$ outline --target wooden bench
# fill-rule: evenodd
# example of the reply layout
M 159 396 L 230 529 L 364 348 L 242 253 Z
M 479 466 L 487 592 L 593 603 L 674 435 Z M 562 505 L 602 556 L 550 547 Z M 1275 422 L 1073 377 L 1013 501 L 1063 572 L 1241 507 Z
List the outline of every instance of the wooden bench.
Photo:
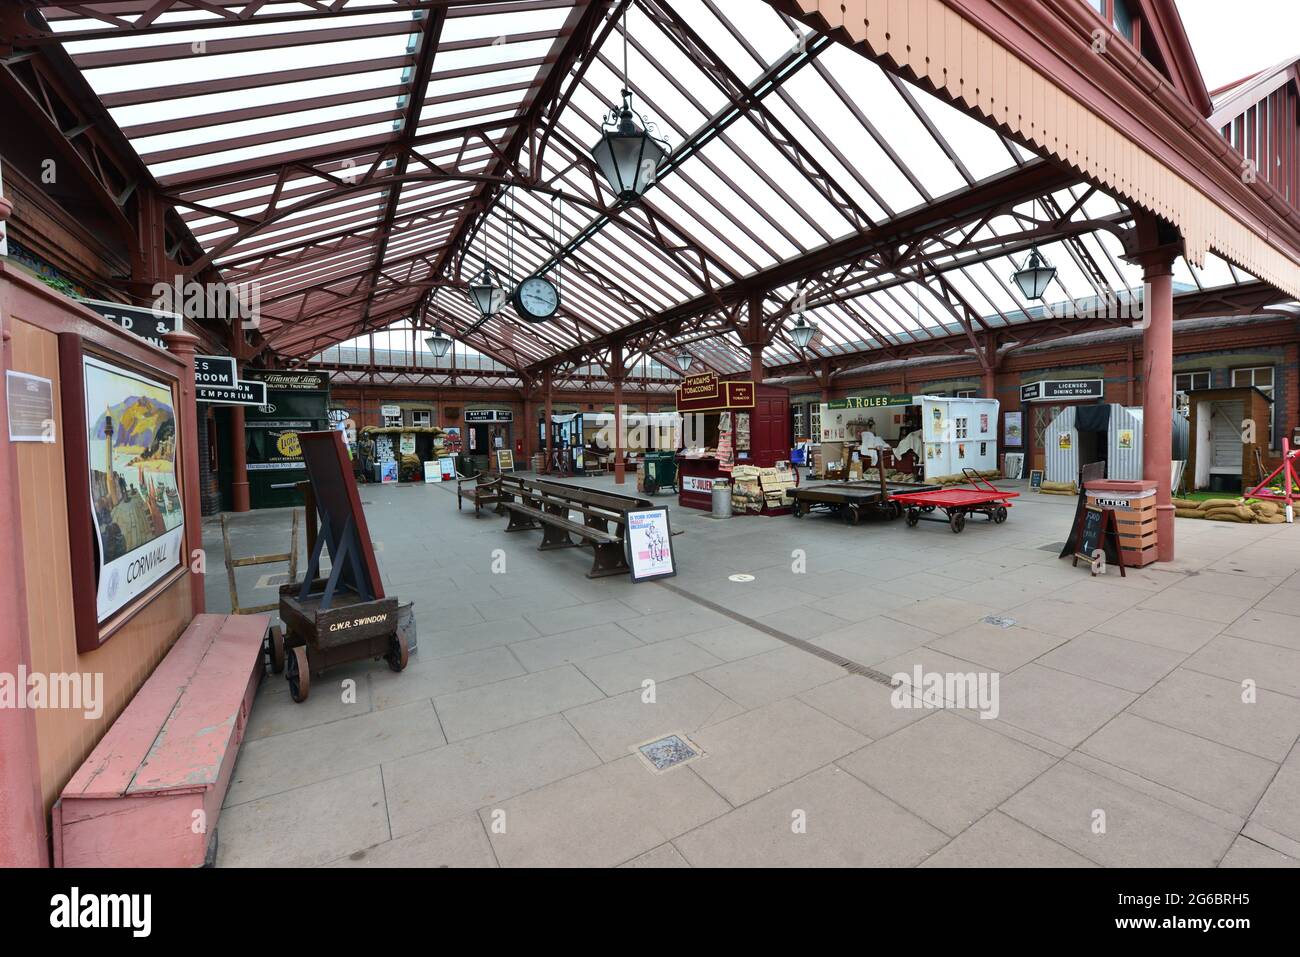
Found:
M 503 481 L 500 506 L 509 516 L 508 531 L 542 528 L 543 538 L 538 550 L 575 547 L 582 543 L 591 544 L 593 551 L 593 565 L 586 577 L 593 578 L 628 573 L 624 544 L 627 510 L 651 506 L 647 500 L 547 481 L 510 477 Z M 569 517 L 573 511 L 584 515 L 584 524 L 578 524 Z
M 258 684 L 263 672 L 263 648 L 270 621 L 268 615 L 197 615 L 62 791 L 53 809 L 54 864 L 60 867 L 198 867 L 215 857 L 218 818 Z
M 468 498 L 473 502 L 476 518 L 480 517 L 480 507 L 486 505 L 499 504 L 500 500 L 501 476 L 494 476 L 490 473 L 480 472 L 477 476 L 470 478 L 462 478 L 457 480 L 457 490 L 458 510 L 461 510 L 463 499 Z

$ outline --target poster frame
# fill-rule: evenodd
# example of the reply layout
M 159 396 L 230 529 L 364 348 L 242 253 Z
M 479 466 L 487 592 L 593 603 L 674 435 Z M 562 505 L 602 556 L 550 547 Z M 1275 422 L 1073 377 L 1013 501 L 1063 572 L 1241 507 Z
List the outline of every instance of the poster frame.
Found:
M 630 576 L 633 583 L 651 581 L 677 576 L 677 567 L 675 553 L 673 549 L 671 523 L 669 508 L 662 507 L 628 510 L 624 515 L 627 523 L 625 527 L 624 540 L 625 557 L 630 571 Z M 669 571 L 642 575 L 638 575 L 638 566 L 632 550 L 632 541 L 631 526 L 633 515 L 662 514 L 663 527 L 668 550 Z

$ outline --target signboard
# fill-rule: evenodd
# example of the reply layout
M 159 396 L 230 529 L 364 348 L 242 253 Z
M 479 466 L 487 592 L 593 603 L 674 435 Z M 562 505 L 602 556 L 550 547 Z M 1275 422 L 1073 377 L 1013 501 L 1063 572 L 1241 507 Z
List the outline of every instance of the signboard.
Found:
M 1074 401 L 1104 398 L 1104 380 L 1098 379 L 1048 380 L 1026 384 L 1021 387 L 1021 402 L 1056 401 Z
M 416 455 L 416 439 L 414 433 L 402 432 L 399 438 L 399 454 L 403 456 Z
M 684 385 L 677 388 L 677 412 L 698 412 L 713 411 L 732 408 L 752 408 L 755 404 L 755 394 L 754 383 L 750 381 L 728 381 L 718 383 L 718 392 L 711 395 L 690 396 L 684 393 Z
M 1004 433 L 1003 444 L 1010 448 L 1020 448 L 1023 444 L 1023 413 L 1018 411 L 1013 412 L 1009 411 L 1004 414 Z
M 196 386 L 221 386 L 233 388 L 237 385 L 237 377 L 236 364 L 233 357 L 195 355 L 195 380 Z
M 374 464 L 376 479 L 383 484 L 390 484 L 398 482 L 398 466 L 397 461 L 391 461 L 378 462 Z
M 496 451 L 497 468 L 500 472 L 514 471 L 513 451 L 506 449 L 500 449 Z
M 423 463 L 424 479 L 425 483 L 440 483 L 443 479 L 442 472 L 438 461 L 432 460 L 427 460 Z
M 464 415 L 464 422 L 469 423 L 508 423 L 513 421 L 513 412 L 509 410 L 465 410 Z
M 912 395 L 899 395 L 864 396 L 843 398 L 830 400 L 825 404 L 832 409 L 849 409 L 872 408 L 891 406 L 908 406 L 916 404 Z
M 720 396 L 720 383 L 716 374 L 711 372 L 682 377 L 682 382 L 677 391 L 679 400 L 717 400 Z
M 1038 469 L 1034 469 L 1030 471 L 1029 482 L 1029 486 L 1032 491 L 1036 492 L 1041 490 L 1042 485 L 1044 478 L 1044 470 Z
M 9 438 L 11 442 L 35 442 L 54 443 L 54 404 L 51 379 L 11 370 L 6 371 L 6 380 Z
M 676 574 L 667 509 L 660 508 L 627 512 L 625 543 L 632 581 L 638 582 L 673 576 Z
M 279 391 L 326 391 L 329 386 L 329 377 L 327 373 L 315 371 L 290 371 L 246 369 L 244 374 L 250 379 L 265 383 L 266 388 Z
M 394 405 L 384 405 L 380 407 L 380 415 L 386 418 L 400 418 L 401 414 L 400 406 Z
M 441 474 L 442 480 L 456 480 L 455 462 L 453 457 L 443 457 L 438 460 L 439 467 Z
M 681 476 L 681 490 L 684 492 L 692 492 L 704 494 L 712 494 L 714 478 L 694 476 Z
M 234 386 L 210 386 L 196 385 L 196 401 L 214 404 L 254 406 L 262 407 L 267 405 L 266 384 L 258 381 L 238 380 Z
M 166 349 L 162 336 L 167 333 L 182 331 L 183 321 L 180 315 L 165 312 L 147 307 L 134 306 L 100 300 L 82 299 L 80 303 L 122 328 L 132 332 L 160 349 Z

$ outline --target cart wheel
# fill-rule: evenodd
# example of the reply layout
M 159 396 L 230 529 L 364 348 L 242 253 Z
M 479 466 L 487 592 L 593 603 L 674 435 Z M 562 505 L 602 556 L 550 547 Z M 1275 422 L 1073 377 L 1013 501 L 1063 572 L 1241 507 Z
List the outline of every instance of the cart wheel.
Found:
M 1008 516 L 1008 512 L 1006 506 L 997 506 L 993 515 L 994 522 L 999 524 L 1005 522 Z
M 842 519 L 848 524 L 855 526 L 859 524 L 860 516 L 856 508 L 847 505 L 842 512 Z
M 404 637 L 396 633 L 389 638 L 389 649 L 385 657 L 391 669 L 396 672 L 404 671 L 409 659 L 409 652 L 407 643 Z
M 797 499 L 792 502 L 792 515 L 797 518 L 803 518 L 803 513 L 800 502 Z
M 645 483 L 645 494 L 650 495 L 654 495 L 657 493 L 658 489 L 657 483 L 648 479 Z
M 904 510 L 902 505 L 897 502 L 890 502 L 890 519 L 895 520 L 901 516 Z
M 283 631 L 281 625 L 272 625 L 269 630 L 268 638 L 271 668 L 273 674 L 280 674 L 285 670 L 286 652 Z
M 308 698 L 310 687 L 310 670 L 305 646 L 300 645 L 292 649 L 292 653 L 286 656 L 285 673 L 293 700 L 300 703 Z
M 966 523 L 966 515 L 960 511 L 951 515 L 949 521 L 951 528 L 954 533 L 960 533 L 963 529 Z
M 912 507 L 907 510 L 907 525 L 910 527 L 914 527 L 918 524 L 920 516 L 920 512 L 916 507 Z

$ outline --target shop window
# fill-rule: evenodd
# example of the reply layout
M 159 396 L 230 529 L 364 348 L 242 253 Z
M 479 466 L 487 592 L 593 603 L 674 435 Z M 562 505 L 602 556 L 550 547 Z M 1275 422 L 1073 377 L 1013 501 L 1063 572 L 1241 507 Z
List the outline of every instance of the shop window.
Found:
M 820 421 L 820 403 L 813 403 L 808 406 L 809 422 L 809 436 L 812 441 L 816 442 L 820 441 L 821 426 Z
M 411 425 L 418 427 L 428 427 L 432 425 L 432 412 L 429 410 L 414 410 L 412 413 Z
M 1209 370 L 1176 373 L 1174 377 L 1174 387 L 1175 391 L 1187 392 L 1199 389 L 1207 389 L 1211 387 L 1211 374 Z
M 954 395 L 957 398 L 972 398 L 977 397 L 977 390 L 973 389 L 969 389 L 967 390 L 960 390 L 955 392 Z
M 805 406 L 801 405 L 792 405 L 793 421 L 793 439 L 796 441 L 807 436 L 804 429 L 805 415 Z
M 396 416 L 384 416 L 384 427 L 397 427 L 402 425 L 402 418 L 400 414 Z

